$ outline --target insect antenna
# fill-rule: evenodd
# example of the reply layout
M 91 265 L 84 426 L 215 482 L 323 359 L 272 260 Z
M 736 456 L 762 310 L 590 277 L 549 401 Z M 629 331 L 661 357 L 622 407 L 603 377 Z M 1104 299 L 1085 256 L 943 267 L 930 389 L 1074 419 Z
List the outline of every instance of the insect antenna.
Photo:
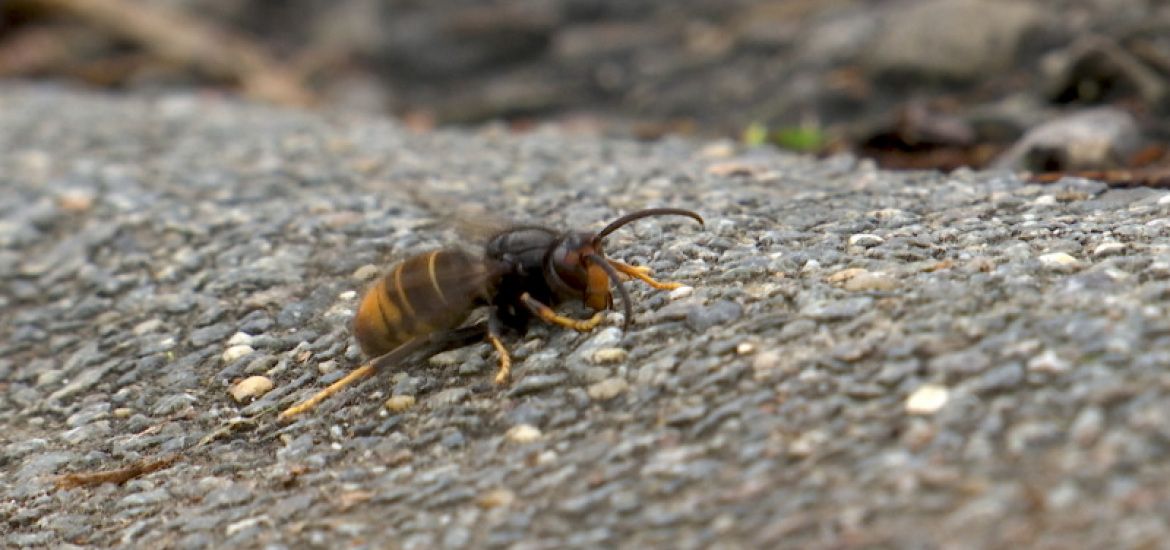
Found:
M 594 242 L 599 241 L 609 234 L 627 224 L 636 220 L 652 216 L 673 215 L 677 215 L 686 216 L 696 220 L 702 225 L 704 221 L 700 215 L 690 210 L 673 208 L 651 208 L 637 211 L 627 214 L 613 221 L 600 231 L 597 235 Z

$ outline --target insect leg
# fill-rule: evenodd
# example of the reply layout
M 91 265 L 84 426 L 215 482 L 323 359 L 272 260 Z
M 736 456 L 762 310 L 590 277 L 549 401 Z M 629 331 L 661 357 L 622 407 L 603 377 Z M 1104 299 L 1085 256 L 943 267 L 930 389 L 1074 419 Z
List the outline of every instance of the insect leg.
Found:
M 510 354 L 500 339 L 500 332 L 502 323 L 498 315 L 496 307 L 493 307 L 489 315 L 488 322 L 488 331 L 487 338 L 496 350 L 499 357 L 499 368 L 496 376 L 494 382 L 498 385 L 506 383 L 510 375 L 511 361 Z
M 649 276 L 650 270 L 648 266 L 634 266 L 612 259 L 607 259 L 608 263 L 619 272 L 638 279 L 659 290 L 672 290 L 684 286 L 682 283 L 674 282 L 661 282 L 654 279 Z
M 545 322 L 567 328 L 571 328 L 580 332 L 586 332 L 590 331 L 600 324 L 604 317 L 604 312 L 598 311 L 589 320 L 579 320 L 566 317 L 558 314 L 548 306 L 538 301 L 525 292 L 520 297 L 521 302 L 534 314 Z
M 371 375 L 384 365 L 398 362 L 431 340 L 427 338 L 413 338 L 387 353 L 368 361 L 342 378 L 300 403 L 286 409 L 278 415 L 278 420 L 286 420 L 313 409 L 321 402 L 355 382 Z
M 455 349 L 473 344 L 482 339 L 487 331 L 487 327 L 483 322 L 451 330 L 433 333 L 429 337 L 430 341 L 436 348 L 435 353 L 452 349 Z
M 366 362 L 350 373 L 304 401 L 285 410 L 278 416 L 278 420 L 285 420 L 313 409 L 321 402 L 357 381 L 371 375 L 379 369 L 392 364 L 400 362 L 410 354 L 428 345 L 443 350 L 456 348 L 468 345 L 480 339 L 485 331 L 483 323 L 451 330 L 433 333 L 425 337 L 417 337 L 407 341 L 389 352 Z
M 371 362 L 367 362 L 334 383 L 304 401 L 286 409 L 278 415 L 278 420 L 287 420 L 295 416 L 314 409 L 318 404 L 334 394 L 355 382 L 372 374 L 376 370 Z

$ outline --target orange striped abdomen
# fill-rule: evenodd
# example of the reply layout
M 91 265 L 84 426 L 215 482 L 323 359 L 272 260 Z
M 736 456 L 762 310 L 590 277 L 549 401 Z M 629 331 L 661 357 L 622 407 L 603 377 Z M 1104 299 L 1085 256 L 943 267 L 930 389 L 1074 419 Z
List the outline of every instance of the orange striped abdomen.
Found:
M 477 304 L 475 300 L 483 295 L 483 268 L 470 256 L 456 248 L 431 252 L 411 257 L 396 265 L 370 288 L 363 297 L 354 320 L 354 334 L 366 356 L 374 357 L 384 354 L 413 338 L 456 327 L 465 321 Z

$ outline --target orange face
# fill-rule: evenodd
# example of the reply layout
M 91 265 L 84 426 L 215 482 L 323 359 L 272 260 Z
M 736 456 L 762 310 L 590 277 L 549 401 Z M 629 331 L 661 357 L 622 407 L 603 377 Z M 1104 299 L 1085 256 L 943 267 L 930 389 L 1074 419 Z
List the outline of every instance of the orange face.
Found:
M 558 259 L 551 263 L 552 273 L 559 285 L 553 286 L 558 292 L 580 298 L 586 306 L 596 311 L 611 308 L 613 302 L 610 287 L 611 281 L 604 267 L 595 262 L 604 261 L 604 254 L 593 233 L 570 234 L 558 244 L 553 257 Z
M 605 271 L 599 266 L 593 264 L 586 259 L 587 267 L 587 282 L 584 301 L 586 306 L 596 311 L 606 309 L 612 306 L 612 296 L 610 290 L 610 280 Z

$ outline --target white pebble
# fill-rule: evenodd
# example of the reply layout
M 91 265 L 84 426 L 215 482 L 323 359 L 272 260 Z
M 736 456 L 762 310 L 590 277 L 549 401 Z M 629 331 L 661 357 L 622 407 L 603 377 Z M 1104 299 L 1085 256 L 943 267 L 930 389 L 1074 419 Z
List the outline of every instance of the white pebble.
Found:
M 271 525 L 271 523 L 267 516 L 257 516 L 248 518 L 229 524 L 225 529 L 225 536 L 230 538 L 235 534 L 246 529 L 258 526 Z
M 736 350 L 737 355 L 746 355 L 751 354 L 755 352 L 755 345 L 751 342 L 742 342 L 737 345 Z
M 1115 242 L 1106 242 L 1098 245 L 1092 252 L 1092 256 L 1096 258 L 1100 258 L 1112 256 L 1121 255 L 1125 253 L 1127 248 L 1126 244 Z
M 224 363 L 230 363 L 255 351 L 250 345 L 234 345 L 229 347 L 223 352 L 222 356 Z
M 414 396 L 408 395 L 396 395 L 388 399 L 385 404 L 385 407 L 392 412 L 402 412 L 414 406 L 416 400 Z
M 335 360 L 328 360 L 322 362 L 318 364 L 318 369 L 319 373 L 323 375 L 328 374 L 336 370 L 337 365 Z
M 350 290 L 340 293 L 338 297 L 340 300 L 347 301 L 354 300 L 357 296 L 357 292 L 353 290 Z
M 880 245 L 885 242 L 882 237 L 872 234 L 862 234 L 855 234 L 849 237 L 848 241 L 849 245 L 855 247 L 868 248 Z
M 93 206 L 94 200 L 94 195 L 91 191 L 84 189 L 69 189 L 57 196 L 57 205 L 63 210 L 70 212 L 83 212 L 88 210 Z
M 356 269 L 352 275 L 353 278 L 359 281 L 367 281 L 373 279 L 378 275 L 380 271 L 378 267 L 372 264 L 367 264 Z
M 534 426 L 527 424 L 520 424 L 510 428 L 506 434 L 507 439 L 516 443 L 528 443 L 536 440 L 540 438 L 542 434 L 540 430 Z
M 587 390 L 588 395 L 593 399 L 599 401 L 606 401 L 612 399 L 629 390 L 629 383 L 623 378 L 613 377 L 596 383 L 589 386 Z
M 255 338 L 251 335 L 244 332 L 237 332 L 230 337 L 227 343 L 228 346 L 232 346 L 243 345 L 250 346 Z
M 1068 371 L 1070 367 L 1069 363 L 1058 356 L 1051 350 L 1047 350 L 1028 361 L 1027 367 L 1029 371 L 1056 374 L 1060 374 Z
M 949 399 L 949 389 L 945 386 L 934 384 L 924 384 L 912 393 L 907 399 L 905 405 L 906 412 L 910 414 L 923 415 L 927 415 L 935 413 L 945 405 Z
M 1046 266 L 1052 268 L 1069 268 L 1078 266 L 1079 262 L 1075 257 L 1063 252 L 1056 252 L 1041 255 L 1038 260 Z
M 669 295 L 669 300 L 677 300 L 689 297 L 693 294 L 694 288 L 690 286 L 681 286 L 671 291 Z
M 274 387 L 274 383 L 268 378 L 263 376 L 251 376 L 239 382 L 231 387 L 229 392 L 233 398 L 238 402 L 243 402 L 247 400 L 261 396 L 269 391 Z
M 597 349 L 591 356 L 592 362 L 596 364 L 612 364 L 624 362 L 628 355 L 628 351 L 622 348 L 612 347 Z
M 144 321 L 134 326 L 132 330 L 133 334 L 139 336 L 154 332 L 162 328 L 162 321 L 159 319 L 149 319 L 151 320 Z

